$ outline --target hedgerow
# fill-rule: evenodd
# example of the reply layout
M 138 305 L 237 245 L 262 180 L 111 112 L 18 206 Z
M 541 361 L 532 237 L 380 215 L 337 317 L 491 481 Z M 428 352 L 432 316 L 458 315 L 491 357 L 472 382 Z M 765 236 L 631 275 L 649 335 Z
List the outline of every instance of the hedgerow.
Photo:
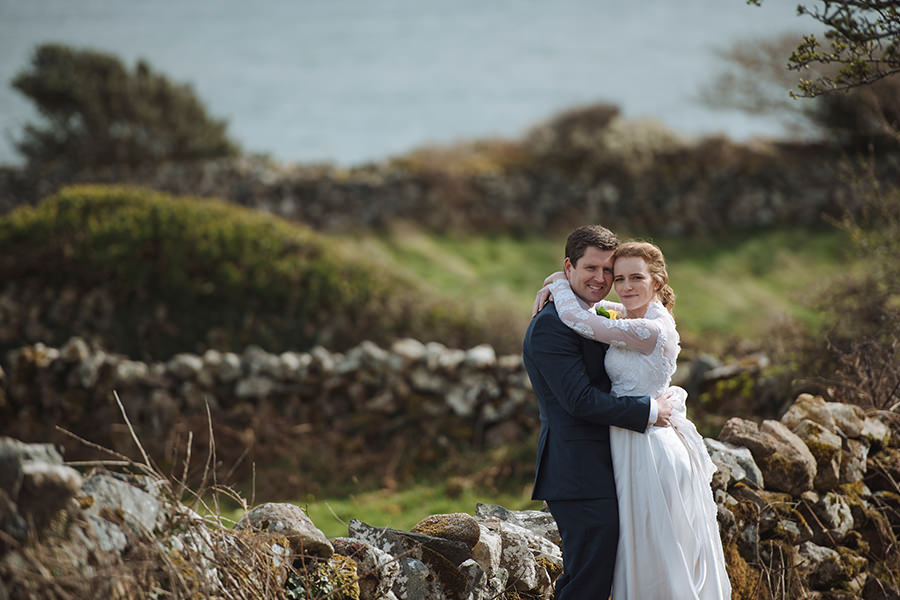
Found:
M 21 300 L 29 298 L 53 339 L 39 340 L 58 344 L 76 334 L 99 340 L 110 349 L 137 357 L 165 357 L 181 351 L 196 351 L 211 347 L 238 351 L 253 343 L 270 350 L 305 349 L 319 343 L 338 350 L 367 339 L 383 344 L 406 335 L 461 346 L 477 343 L 488 329 L 486 311 L 474 310 L 438 297 L 411 278 L 303 226 L 217 200 L 172 196 L 139 188 L 104 186 L 75 186 L 66 188 L 34 207 L 23 207 L 0 219 L 0 289 Z M 80 298 L 105 294 L 112 312 L 88 320 L 85 307 L 71 308 Z

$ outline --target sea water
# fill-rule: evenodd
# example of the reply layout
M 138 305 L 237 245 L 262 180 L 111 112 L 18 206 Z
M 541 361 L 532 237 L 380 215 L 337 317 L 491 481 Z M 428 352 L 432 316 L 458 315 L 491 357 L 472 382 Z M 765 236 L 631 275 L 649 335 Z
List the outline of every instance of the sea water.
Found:
M 27 67 L 37 44 L 55 42 L 114 53 L 132 68 L 139 57 L 174 81 L 190 83 L 213 116 L 227 119 L 230 133 L 246 151 L 264 153 L 282 161 L 327 162 L 348 165 L 381 160 L 426 144 L 443 144 L 494 136 L 514 138 L 562 110 L 595 102 L 616 103 L 627 117 L 651 117 L 686 136 L 723 133 L 735 139 L 785 134 L 775 116 L 753 117 L 734 111 L 714 111 L 697 101 L 698 91 L 725 67 L 714 50 L 782 33 L 810 30 L 814 24 L 796 16 L 794 2 L 769 0 L 758 8 L 740 0 L 227 0 L 0 0 L 0 164 L 18 161 L 12 143 L 26 122 L 38 119 L 31 103 L 8 84 L 15 75 Z

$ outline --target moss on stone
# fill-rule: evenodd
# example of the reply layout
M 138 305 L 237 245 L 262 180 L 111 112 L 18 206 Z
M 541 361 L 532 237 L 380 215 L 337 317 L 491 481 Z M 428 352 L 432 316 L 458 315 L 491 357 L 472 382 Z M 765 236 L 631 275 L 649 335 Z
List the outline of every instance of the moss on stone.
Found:
M 433 515 L 424 519 L 412 528 L 413 532 L 465 543 L 470 550 L 475 547 L 480 538 L 480 527 L 473 517 L 465 513 L 445 514 Z
M 551 583 L 555 583 L 556 579 L 563 573 L 563 565 L 551 560 L 545 556 L 541 555 L 536 558 L 536 561 L 539 567 L 544 569 L 547 573 L 550 579 Z
M 837 546 L 835 549 L 839 554 L 841 558 L 841 571 L 847 582 L 859 575 L 866 567 L 869 561 L 865 557 L 861 556 L 858 552 L 845 546 Z
M 814 437 L 810 437 L 803 440 L 805 444 L 815 459 L 818 465 L 829 462 L 838 455 L 840 457 L 841 449 L 819 440 Z
M 856 481 L 856 482 L 840 484 L 838 487 L 838 491 L 849 499 L 853 499 L 858 500 L 867 495 L 867 489 L 863 481 Z
M 732 600 L 756 600 L 767 597 L 760 593 L 760 571 L 748 564 L 739 553 L 736 540 L 731 542 L 724 547 L 724 552 L 727 570 L 732 587 Z
M 358 584 L 357 565 L 356 561 L 346 556 L 335 553 L 326 561 L 316 561 L 302 570 L 293 573 L 289 577 L 285 587 L 289 598 L 304 599 L 328 598 L 332 600 L 360 600 L 360 589 Z

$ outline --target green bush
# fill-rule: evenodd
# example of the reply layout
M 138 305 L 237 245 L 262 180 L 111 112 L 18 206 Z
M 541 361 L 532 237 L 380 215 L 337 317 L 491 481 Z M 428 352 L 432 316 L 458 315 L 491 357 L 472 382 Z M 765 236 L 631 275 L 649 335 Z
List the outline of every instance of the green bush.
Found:
M 111 350 L 142 357 L 167 357 L 174 353 L 214 347 L 239 351 L 252 342 L 272 351 L 307 348 L 319 342 L 335 349 L 347 348 L 366 338 L 382 344 L 402 335 L 463 346 L 482 341 L 483 332 L 490 330 L 485 313 L 437 298 L 421 284 L 302 226 L 220 201 L 174 197 L 138 188 L 91 186 L 68 187 L 33 208 L 25 206 L 0 219 L 0 279 L 8 290 L 42 289 L 41 321 L 53 330 L 55 339 L 41 341 L 59 344 L 73 334 L 96 336 Z M 74 294 L 82 298 L 101 290 L 109 295 L 113 305 L 113 317 L 86 324 L 65 317 L 82 311 L 61 310 L 58 304 Z
M 853 250 L 862 268 L 859 272 L 847 271 L 828 281 L 812 300 L 811 305 L 820 315 L 820 325 L 812 329 L 806 328 L 788 329 L 786 335 L 772 338 L 781 343 L 780 363 L 792 365 L 793 374 L 802 385 L 831 396 L 835 400 L 884 409 L 896 409 L 900 404 L 900 260 L 900 186 L 879 184 L 869 168 L 864 166 L 855 173 L 854 190 L 862 205 L 859 215 L 846 217 L 839 225 L 850 235 Z
M 31 167 L 43 170 L 63 168 L 75 170 L 108 165 L 136 165 L 169 160 L 203 159 L 237 154 L 237 146 L 226 136 L 226 122 L 209 118 L 204 107 L 188 85 L 174 84 L 140 60 L 131 72 L 113 55 L 52 44 L 37 47 L 29 69 L 21 71 L 11 84 L 34 103 L 46 122 L 42 125 L 27 124 L 17 146 Z

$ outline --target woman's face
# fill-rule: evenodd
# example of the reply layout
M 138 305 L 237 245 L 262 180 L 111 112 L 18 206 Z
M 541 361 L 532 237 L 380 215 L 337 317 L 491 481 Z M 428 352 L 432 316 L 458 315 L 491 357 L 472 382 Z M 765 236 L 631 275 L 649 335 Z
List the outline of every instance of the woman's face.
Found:
M 648 305 L 656 296 L 657 286 L 650 274 L 648 267 L 644 259 L 637 257 L 621 257 L 616 260 L 614 266 L 614 282 L 615 290 L 630 317 L 639 317 L 643 316 Z

